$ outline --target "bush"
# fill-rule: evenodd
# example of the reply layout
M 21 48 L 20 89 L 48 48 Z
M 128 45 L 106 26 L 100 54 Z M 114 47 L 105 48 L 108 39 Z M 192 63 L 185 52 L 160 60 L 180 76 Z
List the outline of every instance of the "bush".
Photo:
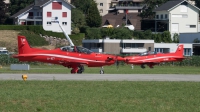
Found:
M 86 38 L 89 39 L 98 39 L 103 38 L 101 36 L 101 32 L 99 28 L 87 28 L 86 31 Z

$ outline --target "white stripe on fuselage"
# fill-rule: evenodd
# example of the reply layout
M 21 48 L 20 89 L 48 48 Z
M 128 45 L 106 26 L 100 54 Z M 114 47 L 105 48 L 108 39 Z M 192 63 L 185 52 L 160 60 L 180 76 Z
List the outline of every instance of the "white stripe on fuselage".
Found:
M 141 61 L 142 62 L 146 61 L 155 60 L 161 59 L 164 58 L 162 59 L 168 58 L 166 59 L 171 58 L 179 58 L 179 56 L 161 56 L 159 57 L 155 57 L 151 58 L 139 59 L 138 61 L 137 58 L 134 57 L 130 59 L 134 60 L 135 58 L 136 60 L 137 61 L 129 61 L 132 62 L 136 62 Z
M 51 57 L 55 57 L 67 59 L 73 59 L 79 61 L 85 61 L 89 62 L 87 61 L 92 62 L 97 62 L 102 63 L 103 62 L 104 63 L 106 61 L 99 61 L 87 59 L 74 57 L 70 56 L 61 55 L 53 54 L 31 54 L 31 56 L 42 56 Z

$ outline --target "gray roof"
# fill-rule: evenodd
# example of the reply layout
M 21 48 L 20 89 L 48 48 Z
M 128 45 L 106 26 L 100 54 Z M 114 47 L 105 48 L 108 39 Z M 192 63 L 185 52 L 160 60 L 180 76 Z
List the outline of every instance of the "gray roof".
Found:
M 13 18 L 14 18 L 20 15 L 21 14 L 26 12 L 32 9 L 34 5 L 33 3 L 31 4 L 23 9 L 22 9 L 10 17 Z
M 167 10 L 165 11 L 167 11 L 177 5 L 187 0 L 171 0 L 169 1 L 168 1 L 160 6 L 154 10 L 154 12 L 159 11 Z
M 35 0 L 35 6 L 42 6 L 46 3 L 50 1 L 51 0 Z
M 23 13 L 24 13 L 30 10 L 35 6 L 43 7 L 44 5 L 52 1 L 53 0 L 35 0 L 35 2 L 28 6 L 18 12 L 11 16 L 11 18 L 15 18 L 22 14 Z M 72 8 L 75 8 L 75 6 L 74 6 L 67 1 L 68 0 L 62 0 L 69 4 Z

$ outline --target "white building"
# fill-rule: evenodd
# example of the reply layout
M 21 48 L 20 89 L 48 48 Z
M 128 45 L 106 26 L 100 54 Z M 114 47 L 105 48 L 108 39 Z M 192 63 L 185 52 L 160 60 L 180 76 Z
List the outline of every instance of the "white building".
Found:
M 124 13 L 126 9 L 129 10 L 129 13 L 138 13 L 143 7 L 143 5 L 141 3 L 145 0 L 93 0 L 97 3 L 97 7 L 99 11 L 101 16 L 103 16 L 115 10 L 117 10 L 118 13 Z
M 159 29 L 163 29 L 165 31 L 167 30 L 171 32 L 172 36 L 175 33 L 195 33 L 200 31 L 198 31 L 199 23 L 198 25 L 199 19 L 199 11 L 200 9 L 195 6 L 193 2 L 185 0 L 171 0 L 167 2 L 155 9 L 154 11 L 156 14 L 155 21 L 156 19 L 155 26 L 155 32 L 159 32 Z
M 193 54 L 193 45 L 192 44 L 184 43 L 155 43 L 154 46 L 156 52 L 160 52 L 164 53 L 175 52 L 176 51 L 179 44 L 183 44 L 184 46 L 184 51 L 183 55 L 186 56 L 192 56 Z
M 71 34 L 71 8 L 75 8 L 75 7 L 65 0 L 35 0 L 32 4 L 21 10 L 15 14 L 11 16 L 14 20 L 14 24 L 19 25 L 43 25 L 44 30 L 54 31 L 61 32 L 61 30 L 58 24 L 51 22 L 55 20 L 55 17 L 58 17 L 58 19 L 61 24 L 68 34 Z
M 183 44 L 184 46 L 184 56 L 192 56 L 193 54 L 193 45 L 189 43 L 154 43 L 154 40 L 142 40 L 126 39 L 120 40 L 122 39 L 94 39 L 92 40 L 84 40 L 82 41 L 83 45 L 83 47 L 87 48 L 95 52 L 103 53 L 116 54 L 136 54 L 148 51 L 154 51 L 164 53 L 168 53 L 175 52 L 179 44 Z

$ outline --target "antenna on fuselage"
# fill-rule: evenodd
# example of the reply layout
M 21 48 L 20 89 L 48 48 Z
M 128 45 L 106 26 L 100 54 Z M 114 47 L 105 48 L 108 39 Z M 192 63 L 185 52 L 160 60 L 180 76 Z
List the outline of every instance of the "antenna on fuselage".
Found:
M 63 32 L 70 44 L 70 46 L 74 46 L 74 45 L 70 38 L 62 26 L 58 20 L 58 16 L 57 18 L 56 16 L 54 21 L 50 21 L 53 22 L 58 23 Z

